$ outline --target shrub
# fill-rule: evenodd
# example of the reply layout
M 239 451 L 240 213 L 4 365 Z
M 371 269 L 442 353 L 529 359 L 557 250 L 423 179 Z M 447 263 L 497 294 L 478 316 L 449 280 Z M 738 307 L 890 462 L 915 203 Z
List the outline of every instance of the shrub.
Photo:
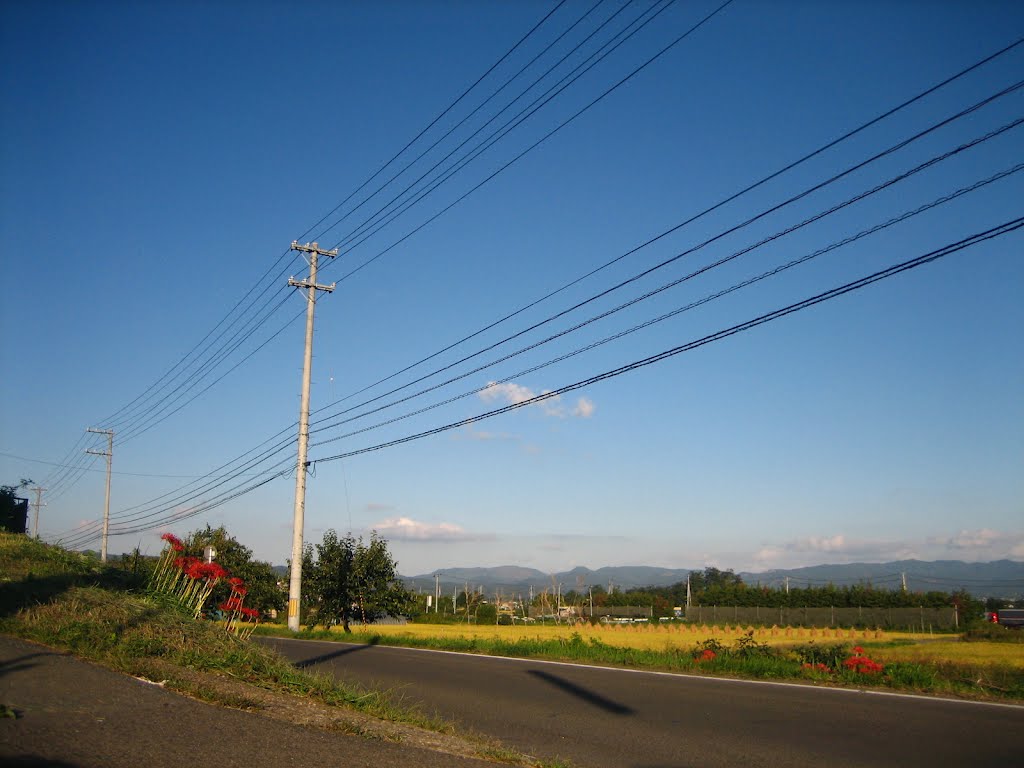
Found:
M 812 641 L 807 644 L 792 647 L 792 652 L 802 664 L 813 666 L 822 665 L 831 669 L 838 669 L 843 662 L 849 657 L 850 646 L 846 644 L 825 644 L 817 645 Z

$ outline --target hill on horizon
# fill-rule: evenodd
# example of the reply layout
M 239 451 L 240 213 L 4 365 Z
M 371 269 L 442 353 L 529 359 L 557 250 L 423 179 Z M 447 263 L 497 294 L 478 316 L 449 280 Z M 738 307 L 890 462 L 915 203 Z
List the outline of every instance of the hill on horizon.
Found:
M 762 572 L 741 572 L 737 574 L 748 584 L 782 588 L 788 578 L 791 587 L 823 586 L 830 584 L 841 586 L 867 583 L 884 588 L 899 588 L 905 575 L 908 590 L 921 592 L 965 590 L 976 596 L 1014 598 L 1024 596 L 1024 562 L 1005 560 L 974 563 L 955 560 L 924 561 L 908 560 L 876 563 L 825 564 L 789 569 L 774 569 Z M 648 566 L 609 566 L 594 570 L 581 566 L 554 574 L 527 567 L 508 565 L 495 567 L 455 567 L 403 578 L 410 588 L 433 593 L 436 573 L 444 593 L 456 588 L 482 589 L 486 592 L 525 592 L 533 586 L 534 592 L 560 584 L 563 591 L 599 585 L 607 589 L 625 590 L 642 587 L 664 587 L 685 581 L 689 573 L 704 569 L 671 569 Z

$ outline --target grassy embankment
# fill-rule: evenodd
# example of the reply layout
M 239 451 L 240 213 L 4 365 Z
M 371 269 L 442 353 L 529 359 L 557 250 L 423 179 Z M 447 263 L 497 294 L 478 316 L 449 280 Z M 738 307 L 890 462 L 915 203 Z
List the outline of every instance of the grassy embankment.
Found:
M 303 637 L 449 650 L 492 655 L 569 661 L 680 672 L 766 679 L 799 680 L 819 684 L 873 687 L 983 699 L 1024 700 L 1024 644 L 997 642 L 987 637 L 964 643 L 959 635 L 916 634 L 861 630 L 720 627 L 679 624 L 671 627 L 653 625 L 613 626 L 499 626 L 412 624 L 363 628 L 348 636 L 336 630 L 303 633 Z M 884 666 L 879 672 L 870 666 L 844 663 L 858 655 Z M 1012 640 L 1023 634 L 995 628 L 1000 640 Z M 268 634 L 288 634 L 279 627 L 267 624 L 258 631 Z M 863 654 L 855 654 L 853 647 L 863 648 Z
M 339 683 L 332 678 L 301 672 L 273 651 L 225 632 L 222 624 L 195 620 L 172 601 L 149 594 L 136 573 L 100 564 L 97 560 L 42 544 L 26 537 L 0 533 L 0 632 L 39 642 L 128 674 L 158 682 L 165 687 L 211 703 L 278 716 L 303 704 L 303 724 L 524 765 L 562 766 L 562 761 L 538 763 L 492 742 L 456 737 L 453 725 L 402 704 L 386 692 L 367 690 Z M 324 716 L 324 711 L 355 712 L 351 717 Z M 376 727 L 383 720 L 394 727 Z

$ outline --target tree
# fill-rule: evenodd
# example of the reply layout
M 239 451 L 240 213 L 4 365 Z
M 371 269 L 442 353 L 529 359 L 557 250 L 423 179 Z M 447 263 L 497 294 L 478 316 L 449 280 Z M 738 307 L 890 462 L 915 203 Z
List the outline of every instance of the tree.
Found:
M 242 544 L 229 534 L 223 526 L 214 529 L 208 523 L 205 528 L 191 533 L 183 540 L 186 556 L 203 557 L 205 546 L 212 546 L 216 551 L 215 561 L 228 570 L 231 576 L 243 579 L 246 588 L 245 605 L 262 611 L 283 610 L 286 604 L 285 595 L 278 587 L 278 577 L 270 563 L 254 560 L 252 550 Z M 222 581 L 214 590 L 208 602 L 212 606 L 219 605 L 228 599 L 230 587 Z
M 370 623 L 389 614 L 395 615 L 409 610 L 414 599 L 401 582 L 397 573 L 397 564 L 387 549 L 387 543 L 373 531 L 368 545 L 361 537 L 357 540 L 350 534 L 340 538 L 332 528 L 324 534 L 323 541 L 315 547 L 315 560 L 311 549 L 303 561 L 303 582 L 313 612 L 309 620 L 311 625 L 341 623 L 346 632 L 351 632 L 350 623 L 356 617 L 364 623 Z

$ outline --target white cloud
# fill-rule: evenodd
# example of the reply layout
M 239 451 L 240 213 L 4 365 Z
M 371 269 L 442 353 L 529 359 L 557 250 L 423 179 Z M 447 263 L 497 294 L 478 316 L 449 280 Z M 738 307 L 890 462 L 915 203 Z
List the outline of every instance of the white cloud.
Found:
M 918 558 L 917 549 L 909 542 L 894 540 L 854 539 L 840 533 L 829 536 L 815 536 L 803 537 L 779 543 L 767 544 L 755 553 L 753 558 L 756 568 L 788 568 L 827 563 L 846 563 L 860 561 L 882 561 Z
M 440 542 L 471 541 L 487 540 L 494 537 L 486 535 L 469 533 L 460 526 L 444 522 L 433 524 L 415 520 L 411 518 L 404 517 L 388 518 L 377 523 L 371 527 L 385 538 L 403 541 Z
M 516 439 L 516 435 L 502 432 L 493 432 L 481 430 L 474 430 L 471 425 L 454 433 L 454 439 L 459 439 L 480 441 L 512 440 Z
M 478 393 L 478 397 L 484 402 L 491 403 L 499 402 L 508 405 L 514 405 L 526 402 L 540 396 L 547 394 L 551 390 L 544 390 L 538 393 L 528 387 L 511 382 L 489 382 L 487 386 Z M 533 404 L 542 410 L 545 415 L 558 418 L 563 418 L 567 415 L 566 410 L 561 401 L 561 394 L 552 396 Z M 586 397 L 581 397 L 569 415 L 581 418 L 590 418 L 596 409 L 595 403 Z
M 974 531 L 962 530 L 955 536 L 947 539 L 944 543 L 950 549 L 958 550 L 963 549 L 980 549 L 989 548 L 1005 535 L 991 529 L 984 528 Z
M 573 415 L 581 418 L 591 418 L 596 408 L 595 404 L 588 398 L 584 397 L 580 397 L 574 410 L 573 411 Z

